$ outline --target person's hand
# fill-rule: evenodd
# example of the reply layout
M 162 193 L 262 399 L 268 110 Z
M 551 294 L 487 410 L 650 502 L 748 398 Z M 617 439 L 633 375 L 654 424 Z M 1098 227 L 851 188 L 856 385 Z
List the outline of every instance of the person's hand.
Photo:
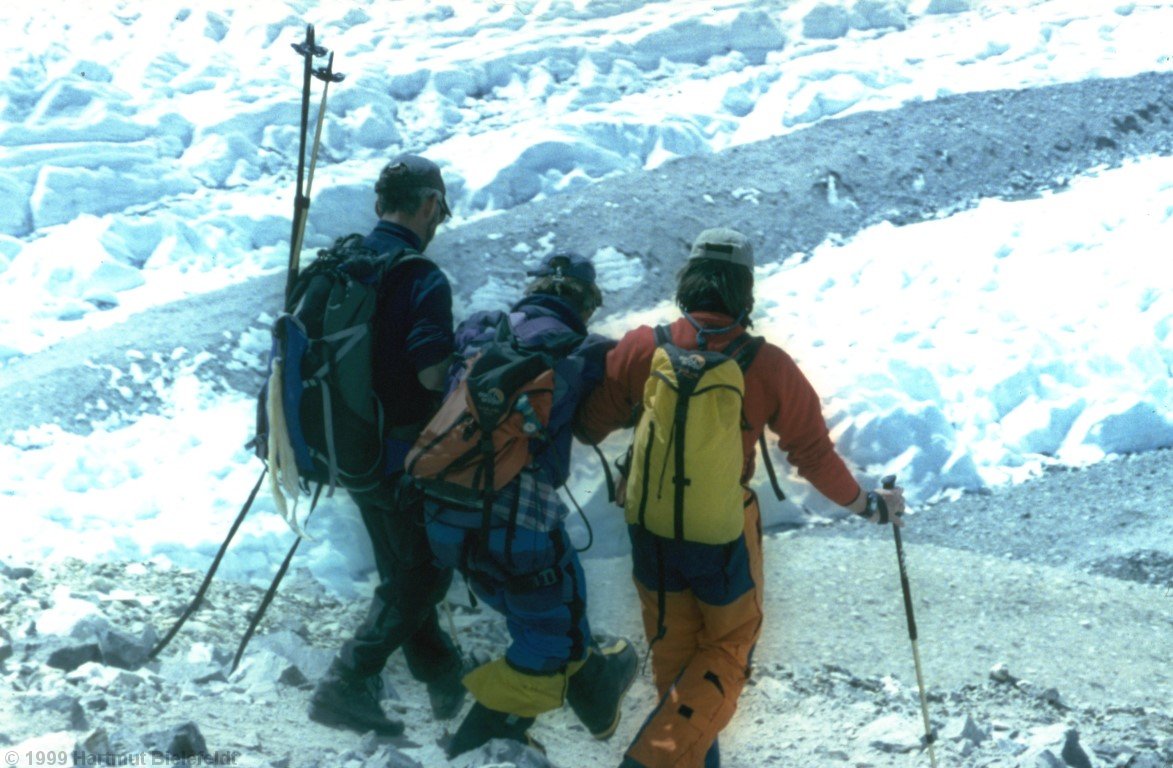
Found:
M 903 527 L 904 523 L 903 517 L 906 507 L 902 488 L 894 485 L 890 488 L 882 487 L 867 493 L 867 504 L 861 516 L 866 517 L 869 522 L 880 524 L 892 523 L 895 527 Z

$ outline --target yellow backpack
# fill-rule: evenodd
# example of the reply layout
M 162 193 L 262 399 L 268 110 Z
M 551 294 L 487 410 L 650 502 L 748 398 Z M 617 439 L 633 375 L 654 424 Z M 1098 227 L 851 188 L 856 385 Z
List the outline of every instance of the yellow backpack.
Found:
M 662 537 L 708 544 L 724 544 L 739 538 L 744 528 L 744 491 L 741 480 L 744 459 L 742 446 L 744 375 L 764 340 L 743 333 L 723 351 L 681 349 L 672 343 L 667 325 L 655 328 L 656 348 L 643 396 L 643 408 L 628 458 L 625 510 L 626 520 Z

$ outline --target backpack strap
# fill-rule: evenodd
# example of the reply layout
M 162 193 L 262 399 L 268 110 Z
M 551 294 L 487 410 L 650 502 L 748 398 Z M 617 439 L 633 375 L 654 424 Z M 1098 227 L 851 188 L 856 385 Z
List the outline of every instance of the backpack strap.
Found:
M 380 283 L 392 273 L 402 271 L 401 267 L 417 262 L 426 262 L 436 267 L 435 263 L 413 248 L 402 246 L 398 251 L 390 251 L 380 254 L 380 258 L 385 260 L 381 267 L 378 279 Z
M 759 440 L 759 444 L 764 463 L 773 489 L 776 496 L 779 501 L 783 501 L 787 498 L 780 485 L 772 462 L 769 456 L 768 446 L 765 435 L 764 428 Z
M 604 473 L 608 496 L 608 503 L 615 503 L 616 497 L 616 484 L 613 476 L 606 456 L 596 442 L 590 445 L 600 459 Z M 626 467 L 623 471 L 624 477 L 626 477 Z
M 745 333 L 733 341 L 729 346 L 738 345 L 731 353 L 727 346 L 726 353 L 735 359 L 744 374 L 750 366 L 764 342 L 764 338 L 755 336 Z M 764 430 L 759 439 L 759 446 L 771 485 L 778 500 L 782 501 L 786 499 L 785 493 L 781 487 L 773 464 L 770 458 Z
M 656 347 L 660 347 L 672 343 L 671 331 L 669 325 L 657 325 L 654 330 Z

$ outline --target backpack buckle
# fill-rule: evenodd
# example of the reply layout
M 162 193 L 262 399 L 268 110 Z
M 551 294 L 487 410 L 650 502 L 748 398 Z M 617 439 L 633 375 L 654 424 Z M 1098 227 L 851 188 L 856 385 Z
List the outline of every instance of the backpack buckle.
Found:
M 538 572 L 533 577 L 533 584 L 535 588 L 541 588 L 555 585 L 559 579 L 558 570 L 551 567 Z

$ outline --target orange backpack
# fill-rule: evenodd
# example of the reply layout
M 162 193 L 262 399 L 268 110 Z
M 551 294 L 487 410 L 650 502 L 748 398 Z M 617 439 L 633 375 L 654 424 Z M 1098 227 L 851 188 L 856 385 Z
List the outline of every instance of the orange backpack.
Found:
M 553 402 L 554 384 L 553 360 L 546 352 L 527 349 L 517 341 L 506 316 L 498 326 L 497 336 L 468 361 L 462 379 L 420 434 L 405 461 L 406 472 L 429 498 L 467 509 L 483 509 L 488 516 L 495 495 L 531 463 L 531 441 L 544 439 Z

